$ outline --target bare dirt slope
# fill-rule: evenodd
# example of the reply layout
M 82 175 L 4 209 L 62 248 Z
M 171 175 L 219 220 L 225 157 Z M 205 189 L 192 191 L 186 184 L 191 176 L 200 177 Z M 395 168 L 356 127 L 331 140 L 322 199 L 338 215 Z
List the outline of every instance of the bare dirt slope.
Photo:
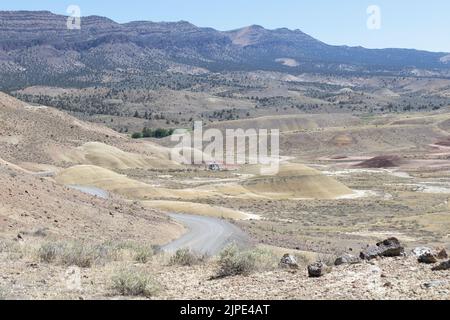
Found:
M 165 166 L 176 165 L 168 160 L 168 153 L 166 149 L 149 142 L 142 142 L 132 141 L 125 136 L 105 127 L 81 121 L 64 113 L 52 108 L 39 106 L 31 106 L 0 92 L 0 148 L 4 160 L 19 164 L 23 162 L 28 163 L 51 164 L 61 166 L 66 166 L 71 163 L 80 164 L 102 164 L 116 168 L 145 165 L 150 166 Z
M 162 244 L 178 236 L 182 230 L 180 226 L 170 221 L 162 214 L 150 209 L 115 198 L 107 200 L 96 198 L 59 185 L 47 178 L 36 177 L 2 161 L 0 165 L 0 237 L 13 238 L 20 234 L 22 238 L 29 239 L 39 230 L 48 235 L 59 238 L 95 241 L 108 240 L 116 238 L 143 240 L 144 238 L 150 242 Z

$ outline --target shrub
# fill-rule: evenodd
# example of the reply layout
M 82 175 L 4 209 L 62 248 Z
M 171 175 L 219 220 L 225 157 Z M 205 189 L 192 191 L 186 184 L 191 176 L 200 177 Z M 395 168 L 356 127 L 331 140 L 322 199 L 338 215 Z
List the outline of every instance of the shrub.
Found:
M 139 296 L 150 297 L 156 295 L 160 290 L 160 286 L 153 278 L 146 274 L 142 273 L 138 271 L 129 271 L 123 271 L 118 274 L 112 278 L 112 289 L 118 294 L 125 296 Z
M 135 254 L 134 259 L 136 262 L 143 263 L 143 264 L 147 263 L 154 253 L 152 249 L 151 248 L 143 247 L 139 247 L 134 250 L 136 251 Z
M 88 268 L 97 263 L 101 263 L 110 258 L 110 248 L 102 245 L 93 246 L 82 243 L 68 243 L 64 244 L 60 243 L 44 243 L 38 251 L 39 259 L 44 262 L 49 263 L 53 263 L 53 262 L 68 266 L 77 266 L 83 268 Z
M 107 258 L 108 254 L 108 249 L 101 246 L 96 247 L 88 245 L 73 243 L 66 246 L 64 251 L 61 257 L 62 264 L 69 266 L 75 265 L 81 268 L 87 268 L 91 267 L 95 263 L 102 262 Z
M 39 258 L 41 262 L 51 263 L 55 261 L 62 253 L 64 249 L 62 245 L 63 244 L 53 243 L 45 243 L 39 248 L 38 253 Z
M 131 138 L 134 139 L 141 139 L 143 137 L 142 133 L 138 132 L 136 132 L 132 134 Z
M 206 260 L 206 256 L 193 252 L 189 249 L 180 249 L 176 251 L 176 252 L 170 259 L 169 263 L 170 265 L 191 266 L 202 263 Z
M 275 268 L 277 264 L 277 259 L 270 251 L 262 249 L 256 249 L 241 251 L 234 245 L 230 245 L 223 250 L 220 254 L 219 261 L 219 269 L 217 275 L 218 278 L 240 275 L 249 275 L 253 272 L 267 270 Z
M 14 261 L 22 259 L 24 255 L 23 249 L 18 242 L 6 240 L 0 240 L 0 254 L 5 254 L 5 258 L 9 260 L 13 260 Z

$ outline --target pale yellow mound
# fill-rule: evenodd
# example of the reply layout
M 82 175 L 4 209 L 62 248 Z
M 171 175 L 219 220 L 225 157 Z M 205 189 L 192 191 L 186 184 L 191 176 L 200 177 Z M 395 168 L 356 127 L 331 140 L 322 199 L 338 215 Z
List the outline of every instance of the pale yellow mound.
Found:
M 133 153 L 125 152 L 115 147 L 97 142 L 89 142 L 84 145 L 59 156 L 59 160 L 79 164 L 93 165 L 111 169 L 117 169 L 121 170 L 139 168 L 162 168 L 175 167 L 179 165 L 172 161 L 165 159 L 162 155 L 159 157 L 151 157 Z
M 239 211 L 223 207 L 213 206 L 206 204 L 202 204 L 189 202 L 171 201 L 144 201 L 143 204 L 151 208 L 154 208 L 169 212 L 176 213 L 199 215 L 205 216 L 225 218 L 237 220 L 257 219 L 258 217 L 254 215 L 249 214 Z
M 354 140 L 352 136 L 351 135 L 343 134 L 339 134 L 332 138 L 330 142 L 334 145 L 339 146 L 346 146 L 350 145 L 354 143 Z
M 139 200 L 163 198 L 173 198 L 187 200 L 191 199 L 206 198 L 213 195 L 210 193 L 212 192 L 192 189 L 171 189 L 155 187 L 148 184 L 131 179 L 124 175 L 119 174 L 107 169 L 90 165 L 79 165 L 61 171 L 56 177 L 56 181 L 61 184 L 68 185 L 93 186 L 104 190 L 122 195 L 129 199 L 135 199 Z
M 353 191 L 341 183 L 330 177 L 324 175 L 319 171 L 300 164 L 282 164 L 277 175 L 269 176 L 261 176 L 249 179 L 243 184 L 245 188 L 255 193 L 271 197 L 299 198 L 312 199 L 332 199 L 353 193 Z

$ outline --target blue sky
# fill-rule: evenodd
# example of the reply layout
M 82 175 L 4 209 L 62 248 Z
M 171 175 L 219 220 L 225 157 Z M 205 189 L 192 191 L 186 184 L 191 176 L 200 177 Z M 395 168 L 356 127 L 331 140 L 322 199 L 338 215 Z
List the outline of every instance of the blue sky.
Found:
M 267 28 L 287 27 L 293 29 L 299 29 L 327 43 L 341 45 L 359 45 L 372 48 L 398 47 L 450 52 L 450 1 L 446 0 L 281 0 L 131 0 L 124 1 L 116 0 L 38 0 L 1 0 L 0 10 L 49 10 L 56 13 L 66 13 L 66 8 L 72 4 L 79 5 L 83 16 L 95 14 L 108 17 L 119 22 L 125 22 L 135 20 L 166 21 L 186 20 L 203 27 L 213 27 L 220 30 L 229 30 L 257 23 Z M 377 5 L 381 11 L 381 29 L 371 31 L 367 26 L 368 15 L 367 8 L 371 5 Z

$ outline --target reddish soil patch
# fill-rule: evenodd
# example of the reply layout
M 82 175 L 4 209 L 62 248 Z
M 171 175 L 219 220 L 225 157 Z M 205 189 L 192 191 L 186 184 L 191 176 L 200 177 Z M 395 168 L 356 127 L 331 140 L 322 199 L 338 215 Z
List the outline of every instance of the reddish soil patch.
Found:
M 379 156 L 364 161 L 359 163 L 355 165 L 355 167 L 368 168 L 386 168 L 397 167 L 402 163 L 402 159 L 398 156 Z
M 341 156 L 337 155 L 339 156 L 334 156 L 329 159 L 335 160 L 339 160 L 348 159 L 348 157 L 346 156 Z
M 437 141 L 436 145 L 450 147 L 450 140 L 443 140 L 438 142 Z

